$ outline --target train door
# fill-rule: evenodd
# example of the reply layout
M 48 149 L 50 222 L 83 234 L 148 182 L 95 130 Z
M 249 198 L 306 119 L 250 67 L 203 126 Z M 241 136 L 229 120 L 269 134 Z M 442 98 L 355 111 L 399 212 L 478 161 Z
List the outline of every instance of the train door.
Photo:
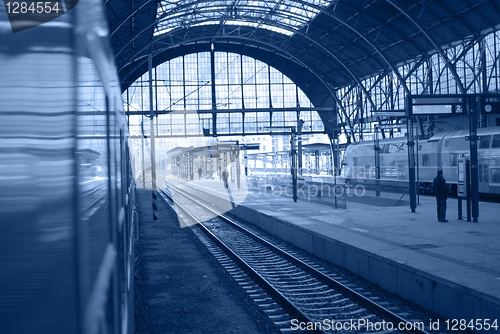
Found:
M 489 192 L 490 172 L 490 162 L 486 153 L 490 146 L 491 140 L 492 135 L 482 135 L 479 137 L 478 156 L 478 189 L 479 193 L 485 193 Z
M 457 161 L 457 196 L 463 198 L 467 197 L 467 183 L 469 182 L 467 176 L 467 172 L 466 168 L 468 167 L 469 163 L 469 158 L 467 157 L 460 157 Z
M 479 193 L 484 193 L 488 192 L 489 184 L 489 165 L 488 160 L 484 159 L 480 159 L 478 162 L 478 189 Z
M 491 166 L 489 169 L 490 174 L 489 193 L 494 194 L 500 194 L 500 168 L 496 167 L 500 165 L 500 161 L 496 160 L 497 161 L 491 160 Z
M 407 174 L 408 168 L 407 161 L 399 161 L 397 162 L 398 166 L 398 180 L 407 180 Z

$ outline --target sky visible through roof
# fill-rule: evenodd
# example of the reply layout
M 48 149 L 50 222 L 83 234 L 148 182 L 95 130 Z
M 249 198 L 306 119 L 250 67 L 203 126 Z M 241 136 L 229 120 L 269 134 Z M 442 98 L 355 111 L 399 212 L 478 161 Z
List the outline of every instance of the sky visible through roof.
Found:
M 265 29 L 284 34 L 289 36 L 305 25 L 324 8 L 329 5 L 332 1 L 316 0 L 304 0 L 300 1 L 280 0 L 251 1 L 245 0 L 224 0 L 210 1 L 188 0 L 169 0 L 159 2 L 157 14 L 157 25 L 155 29 L 155 35 L 159 35 L 180 27 L 184 28 L 203 25 L 216 25 L 220 24 L 246 26 Z

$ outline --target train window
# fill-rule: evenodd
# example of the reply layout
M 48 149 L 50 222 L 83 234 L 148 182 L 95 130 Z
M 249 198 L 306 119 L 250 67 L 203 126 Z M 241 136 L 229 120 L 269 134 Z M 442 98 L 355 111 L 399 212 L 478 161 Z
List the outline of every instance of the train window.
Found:
M 430 155 L 428 154 L 423 154 L 422 157 L 422 166 L 430 166 Z
M 358 164 L 358 162 L 357 157 L 354 157 L 353 160 L 353 166 L 357 166 Z
M 405 147 L 406 143 L 401 143 L 399 144 L 388 144 L 389 148 L 388 149 L 388 153 L 404 153 L 405 151 Z
M 500 148 L 500 135 L 494 135 L 493 137 L 492 146 L 490 147 L 495 148 Z
M 385 144 L 384 146 L 383 144 L 383 149 L 382 153 L 389 153 L 389 150 L 390 144 Z
M 489 135 L 485 136 L 480 136 L 479 150 L 480 149 L 485 149 L 489 148 L 491 139 L 491 136 Z
M 450 166 L 457 166 L 457 154 L 455 153 L 451 153 L 450 156 Z
M 448 147 L 449 145 L 449 140 L 445 140 L 444 145 L 444 147 Z
M 488 169 L 489 167 L 486 163 L 484 166 L 484 181 L 487 182 L 489 181 L 489 169 Z
M 500 168 L 492 168 L 491 171 L 491 182 L 494 183 L 500 183 Z
M 479 165 L 479 173 L 478 171 L 479 178 L 479 182 L 483 182 L 483 165 Z
M 457 137 L 451 139 L 450 147 L 452 151 L 464 151 L 469 149 L 469 142 L 465 140 L 465 137 Z

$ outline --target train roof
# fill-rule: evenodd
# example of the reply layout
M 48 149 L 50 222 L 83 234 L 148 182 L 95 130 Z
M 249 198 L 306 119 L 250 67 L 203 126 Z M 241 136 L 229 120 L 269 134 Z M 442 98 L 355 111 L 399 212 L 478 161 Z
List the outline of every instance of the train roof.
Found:
M 393 143 L 399 143 L 407 140 L 405 136 L 401 137 L 380 139 L 379 138 L 379 142 L 380 144 Z M 362 145 L 373 145 L 373 140 L 369 140 L 367 141 L 361 141 L 352 143 L 349 145 L 355 145 L 353 146 Z
M 431 142 L 434 141 L 438 141 L 446 137 L 449 138 L 459 138 L 464 137 L 469 135 L 469 129 L 465 130 L 462 130 L 446 132 L 438 133 L 426 140 L 420 140 L 423 141 Z M 500 126 L 481 128 L 477 129 L 478 135 L 487 135 L 500 134 Z M 407 140 L 405 136 L 401 137 L 382 139 L 378 140 L 380 144 L 393 143 L 399 143 Z M 359 146 L 366 145 L 373 145 L 373 139 L 368 141 L 362 141 L 349 144 L 355 146 L 361 145 Z
M 429 141 L 436 140 L 438 140 L 444 137 L 453 138 L 459 138 L 464 137 L 469 135 L 469 131 L 470 130 L 466 129 L 465 130 L 461 130 L 448 132 L 437 134 L 429 139 Z M 500 126 L 495 127 L 479 128 L 477 130 L 478 135 L 485 135 L 500 134 Z
M 443 133 L 438 133 L 432 136 L 431 138 L 427 139 L 428 142 L 437 141 L 438 141 L 445 137 L 450 133 L 446 132 L 441 132 Z

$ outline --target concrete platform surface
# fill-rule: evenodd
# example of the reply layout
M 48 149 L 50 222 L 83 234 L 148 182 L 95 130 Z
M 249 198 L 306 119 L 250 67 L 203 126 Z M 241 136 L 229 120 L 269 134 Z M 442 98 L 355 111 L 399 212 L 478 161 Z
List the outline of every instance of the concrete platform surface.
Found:
M 457 199 L 449 199 L 447 214 L 449 222 L 437 222 L 435 197 L 420 196 L 420 204 L 414 214 L 408 206 L 384 207 L 348 202 L 348 209 L 335 209 L 330 206 L 301 200 L 295 202 L 289 197 L 278 196 L 248 187 L 246 181 L 242 180 L 241 189 L 236 189 L 236 183 L 229 183 L 229 189 L 225 189 L 221 180 L 199 180 L 191 181 L 168 179 L 172 184 L 176 184 L 198 197 L 243 219 L 248 220 L 268 231 L 324 259 L 342 266 L 378 284 L 383 287 L 444 316 L 459 319 L 496 319 L 500 317 L 500 204 L 481 202 L 479 222 L 475 223 L 457 219 Z

